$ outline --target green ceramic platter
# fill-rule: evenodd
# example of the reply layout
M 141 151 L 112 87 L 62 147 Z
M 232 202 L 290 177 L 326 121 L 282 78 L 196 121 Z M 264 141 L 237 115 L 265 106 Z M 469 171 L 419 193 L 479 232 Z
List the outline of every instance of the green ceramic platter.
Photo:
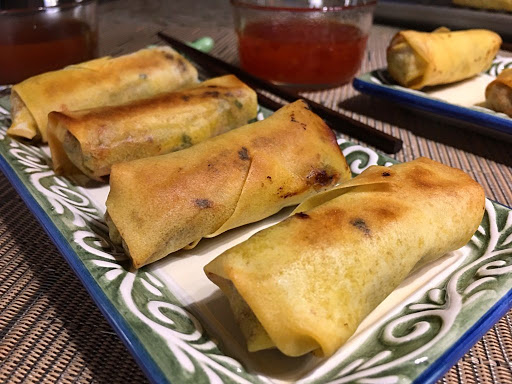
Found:
M 226 300 L 202 272 L 202 267 L 222 251 L 242 241 L 257 231 L 282 219 L 289 211 L 282 212 L 264 221 L 230 231 L 218 237 L 202 241 L 197 248 L 179 253 L 135 272 L 130 271 L 125 254 L 110 243 L 103 217 L 108 187 L 81 188 L 54 174 L 49 164 L 48 147 L 21 143 L 6 136 L 6 130 L 10 123 L 8 95 L 5 91 L 0 100 L 0 167 L 56 244 L 68 262 L 149 378 L 154 382 L 191 383 L 274 383 L 289 382 L 312 383 L 432 383 L 446 370 L 503 315 L 509 307 L 512 283 L 512 215 L 509 209 L 487 200 L 485 216 L 477 232 L 466 246 L 415 272 L 366 319 L 352 339 L 328 360 L 312 357 L 288 358 L 275 351 L 250 354 L 245 350 L 243 339 L 234 322 Z M 338 140 L 355 176 L 372 164 L 389 165 L 397 162 L 366 147 Z M 262 118 L 271 112 L 263 110 L 258 116 Z

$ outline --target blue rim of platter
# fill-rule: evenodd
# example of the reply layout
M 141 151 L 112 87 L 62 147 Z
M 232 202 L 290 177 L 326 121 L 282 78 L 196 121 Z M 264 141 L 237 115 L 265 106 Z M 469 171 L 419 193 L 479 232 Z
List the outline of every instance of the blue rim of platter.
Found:
M 169 382 L 155 361 L 152 359 L 124 319 L 118 312 L 76 254 L 63 237 L 61 233 L 16 174 L 11 165 L 0 155 L 0 169 L 6 176 L 30 210 L 42 225 L 45 231 L 50 237 L 80 280 L 104 316 L 118 335 L 151 382 L 156 383 L 165 383 Z M 434 383 L 445 373 L 497 322 L 502 318 L 511 307 L 512 297 L 512 288 L 497 302 L 461 337 L 436 360 L 431 364 L 413 381 L 417 384 L 423 384 Z M 510 208 L 502 204 L 498 203 L 506 208 Z
M 490 134 L 497 135 L 501 138 L 512 140 L 512 119 L 483 112 L 424 96 L 419 95 L 405 91 L 386 85 L 377 84 L 366 80 L 359 76 L 354 79 L 352 84 L 355 89 L 362 93 L 382 98 L 405 105 L 409 107 L 462 121 L 471 125 L 475 131 L 480 132 L 484 131 Z

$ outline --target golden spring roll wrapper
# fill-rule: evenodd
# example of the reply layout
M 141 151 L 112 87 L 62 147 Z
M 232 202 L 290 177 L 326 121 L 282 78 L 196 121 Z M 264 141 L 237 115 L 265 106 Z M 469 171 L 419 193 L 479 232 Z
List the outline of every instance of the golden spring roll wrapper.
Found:
M 463 172 L 428 159 L 420 159 L 390 167 L 372 166 L 357 177 L 329 191 L 317 195 L 299 205 L 292 216 L 276 225 L 259 232 L 246 241 L 224 252 L 205 267 L 206 275 L 226 293 L 238 323 L 247 341 L 249 351 L 255 351 L 275 346 L 286 355 L 298 356 L 311 352 L 321 356 L 330 356 L 340 348 L 354 332 L 363 319 L 397 287 L 422 258 L 432 260 L 467 243 L 480 224 L 484 211 L 485 198 L 482 187 Z
M 453 3 L 457 5 L 470 7 L 475 8 L 487 9 L 500 10 L 512 11 L 512 0 L 452 0 Z
M 61 70 L 49 72 L 32 77 L 12 87 L 11 99 L 13 122 L 7 133 L 12 136 L 47 141 L 47 114 L 52 111 L 71 111 L 125 103 L 133 100 L 145 98 L 164 92 L 180 89 L 197 83 L 197 70 L 184 58 L 170 47 L 155 47 L 140 50 L 134 53 L 115 58 L 106 57 L 66 67 Z
M 428 86 L 451 83 L 469 78 L 487 69 L 498 51 L 501 44 L 501 39 L 499 35 L 491 31 L 479 29 L 451 32 L 443 27 L 431 33 L 414 31 L 413 30 L 401 31 L 394 36 L 387 50 L 388 72 L 400 85 L 414 89 L 419 89 Z
M 300 100 L 282 108 L 266 119 L 231 131 L 210 139 L 184 150 L 156 157 L 115 164 L 110 175 L 110 191 L 106 204 L 110 235 L 113 240 L 121 241 L 136 268 L 157 260 L 205 237 L 219 234 L 230 229 L 260 220 L 273 214 L 285 207 L 298 204 L 308 197 L 350 178 L 350 171 L 332 132 L 322 119 L 309 110 L 304 102 Z
M 501 72 L 496 79 L 487 86 L 485 93 L 487 106 L 496 111 L 504 113 L 511 117 L 512 117 L 512 67 Z
M 53 165 L 56 173 L 71 176 L 82 172 L 91 178 L 98 180 L 110 173 L 111 166 L 115 163 L 164 154 L 189 147 L 211 137 L 246 124 L 250 120 L 255 118 L 257 113 L 257 97 L 255 92 L 232 74 L 204 81 L 195 87 L 180 91 L 160 94 L 151 98 L 138 100 L 117 106 L 103 107 L 73 112 L 50 112 L 48 123 L 48 138 L 52 156 Z

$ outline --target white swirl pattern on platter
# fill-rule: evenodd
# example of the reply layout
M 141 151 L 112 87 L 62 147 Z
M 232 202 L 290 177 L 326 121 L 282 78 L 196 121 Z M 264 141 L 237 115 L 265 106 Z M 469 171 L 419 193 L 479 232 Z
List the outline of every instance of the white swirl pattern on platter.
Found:
M 510 68 L 512 68 L 512 58 L 497 56 L 494 60 L 491 66 L 486 72 L 488 74 L 494 77 L 496 77 L 504 70 Z
M 6 109 L 1 106 L 0 107 L 0 140 L 4 140 L 6 136 L 7 128 L 7 126 L 11 124 L 10 123 L 9 113 Z
M 358 158 L 353 161 L 350 165 L 351 172 L 355 174 L 360 174 L 365 170 L 372 165 L 377 165 L 379 157 L 377 153 L 370 149 L 359 145 L 354 145 L 346 148 L 343 151 L 344 156 L 347 157 L 351 154 L 356 152 L 360 153 L 364 153 L 369 158 L 365 161 Z
M 149 312 L 158 320 L 162 323 L 169 325 L 165 326 L 151 319 L 139 310 L 132 296 L 135 274 L 128 272 L 123 278 L 120 288 L 121 295 L 129 310 L 143 323 L 150 327 L 153 331 L 158 333 L 165 341 L 167 345 L 182 367 L 192 374 L 195 370 L 195 363 L 199 363 L 201 367 L 206 373 L 211 383 L 223 383 L 220 373 L 234 382 L 241 383 L 252 383 L 236 373 L 243 371 L 242 366 L 234 359 L 223 357 L 222 364 L 209 356 L 209 352 L 217 348 L 216 344 L 209 340 L 201 341 L 204 336 L 204 332 L 202 327 L 198 320 L 190 313 L 182 308 L 174 304 L 166 302 L 153 300 L 148 303 Z M 161 310 L 163 308 L 167 309 L 166 313 L 170 312 L 179 317 L 184 317 L 189 319 L 193 325 L 194 331 L 190 334 L 178 332 L 169 326 L 175 325 L 173 319 L 166 316 Z

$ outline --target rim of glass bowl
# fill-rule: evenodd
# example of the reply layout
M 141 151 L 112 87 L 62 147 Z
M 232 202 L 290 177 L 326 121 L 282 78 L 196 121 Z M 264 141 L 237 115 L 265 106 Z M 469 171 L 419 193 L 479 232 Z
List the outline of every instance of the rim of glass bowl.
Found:
M 0 16 L 18 15 L 27 14 L 31 14 L 55 9 L 64 10 L 75 8 L 81 6 L 88 5 L 92 3 L 97 3 L 97 0 L 73 0 L 75 1 L 65 3 L 48 6 L 49 5 L 40 5 L 27 8 L 0 9 Z
M 265 11 L 278 11 L 301 12 L 332 12 L 375 5 L 376 5 L 378 0 L 348 0 L 344 2 L 349 4 L 337 5 L 328 5 L 319 7 L 293 6 L 267 5 L 259 4 L 262 1 L 255 0 L 251 1 L 243 0 L 230 0 L 231 4 L 236 7 L 243 8 L 247 8 Z

